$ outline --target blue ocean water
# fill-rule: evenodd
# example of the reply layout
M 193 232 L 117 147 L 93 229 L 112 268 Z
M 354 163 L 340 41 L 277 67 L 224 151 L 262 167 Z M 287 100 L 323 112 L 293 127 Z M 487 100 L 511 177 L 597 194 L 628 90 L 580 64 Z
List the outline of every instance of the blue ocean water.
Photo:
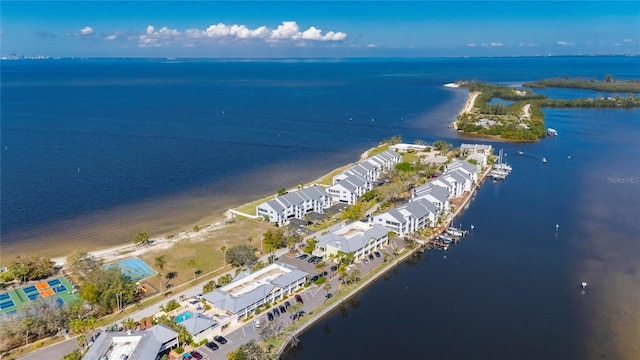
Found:
M 636 59 L 610 58 L 437 59 L 218 61 L 214 60 L 106 59 L 2 62 L 2 110 L 2 204 L 1 233 L 6 246 L 30 240 L 16 236 L 16 232 L 124 204 L 135 203 L 212 183 L 226 193 L 232 191 L 244 174 L 277 164 L 317 163 L 318 174 L 338 164 L 353 161 L 361 151 L 394 134 L 401 134 L 407 140 L 456 137 L 442 126 L 443 118 L 430 118 L 425 115 L 462 94 L 441 86 L 456 79 L 477 79 L 487 81 L 524 81 L 551 76 L 600 77 L 600 68 L 615 69 L 612 75 L 622 78 L 634 74 Z M 291 185 L 305 179 L 289 179 L 282 173 L 282 185 Z M 271 193 L 257 184 L 252 184 L 259 194 Z M 444 115 L 453 120 L 455 112 Z
M 317 177 L 342 164 L 356 161 L 361 153 L 383 139 L 399 133 L 407 141 L 444 139 L 456 145 L 468 140 L 447 128 L 466 100 L 466 90 L 444 88 L 443 84 L 463 79 L 515 84 L 555 76 L 640 78 L 638 57 L 554 57 L 549 58 L 242 60 L 89 59 L 3 62 L 1 69 L 1 219 L 2 253 L 15 253 L 55 247 L 62 242 L 97 247 L 126 243 L 136 231 L 171 231 L 213 213 Z M 477 231 L 445 258 L 438 254 L 402 266 L 362 294 L 346 312 L 335 314 L 302 336 L 302 347 L 286 355 L 291 358 L 363 358 L 373 346 L 380 356 L 452 358 L 627 358 L 622 351 L 637 345 L 638 273 L 638 186 L 630 181 L 640 175 L 638 110 L 552 110 L 545 110 L 547 125 L 561 132 L 558 138 L 523 144 L 492 142 L 497 147 L 504 147 L 515 170 L 505 183 L 486 183 L 459 222 L 476 224 Z M 578 295 L 574 285 L 585 278 L 591 279 L 588 297 Z M 549 94 L 582 98 L 580 91 L 552 89 Z M 553 233 L 554 224 L 562 224 L 558 236 Z M 356 342 L 350 334 L 363 334 Z

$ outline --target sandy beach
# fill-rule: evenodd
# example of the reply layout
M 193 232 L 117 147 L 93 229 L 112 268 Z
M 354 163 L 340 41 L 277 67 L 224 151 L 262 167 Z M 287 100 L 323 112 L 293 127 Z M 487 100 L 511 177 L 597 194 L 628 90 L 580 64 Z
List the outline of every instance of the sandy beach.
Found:
M 303 179 L 314 179 L 327 172 L 317 168 L 293 168 L 286 164 L 277 164 L 244 176 L 244 181 L 235 184 L 235 191 L 228 189 L 226 184 L 216 183 L 165 197 L 153 199 L 138 203 L 128 204 L 81 216 L 26 229 L 2 238 L 1 266 L 6 266 L 18 255 L 31 255 L 44 256 L 60 260 L 75 250 L 96 252 L 102 256 L 106 253 L 119 253 L 128 250 L 136 233 L 146 231 L 152 240 L 158 241 L 185 232 L 190 232 L 196 225 L 201 229 L 210 226 L 215 226 L 224 220 L 224 214 L 227 210 L 269 195 L 282 186 L 294 187 Z

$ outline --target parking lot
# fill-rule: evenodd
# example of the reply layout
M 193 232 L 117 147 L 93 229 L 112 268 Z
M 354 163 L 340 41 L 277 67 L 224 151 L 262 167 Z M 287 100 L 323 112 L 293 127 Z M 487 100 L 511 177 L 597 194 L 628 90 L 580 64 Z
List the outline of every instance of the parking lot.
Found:
M 285 304 L 281 302 L 246 323 L 242 327 L 224 335 L 227 340 L 227 344 L 218 344 L 219 348 L 215 350 L 211 350 L 204 345 L 196 349 L 199 353 L 203 355 L 203 359 L 227 359 L 227 353 L 252 340 L 259 340 L 260 334 L 260 329 L 273 323 L 287 326 L 297 320 L 292 319 L 293 312 L 288 309 L 283 313 L 279 310 L 279 316 L 273 316 L 273 320 L 269 320 L 267 313 L 272 312 L 275 306 L 279 308 Z M 316 264 L 309 262 L 310 254 L 304 259 L 297 258 L 288 254 L 282 254 L 276 262 L 292 265 L 310 274 L 310 278 L 319 273 L 327 272 L 327 280 L 331 286 L 330 292 L 335 294 L 339 287 L 339 276 L 331 269 L 335 264 L 329 260 L 322 270 L 316 269 Z M 307 315 L 327 300 L 327 292 L 323 286 L 312 285 L 298 294 L 303 301 L 302 309 Z M 358 269 L 363 276 L 383 263 L 386 254 L 391 255 L 397 247 L 404 247 L 404 243 L 400 244 L 394 244 L 378 250 L 380 256 L 372 255 L 373 259 L 367 258 L 366 262 L 360 261 L 350 265 L 350 269 Z M 286 300 L 292 305 L 296 302 L 295 297 L 291 297 Z M 256 326 L 255 320 L 259 320 L 259 327 Z

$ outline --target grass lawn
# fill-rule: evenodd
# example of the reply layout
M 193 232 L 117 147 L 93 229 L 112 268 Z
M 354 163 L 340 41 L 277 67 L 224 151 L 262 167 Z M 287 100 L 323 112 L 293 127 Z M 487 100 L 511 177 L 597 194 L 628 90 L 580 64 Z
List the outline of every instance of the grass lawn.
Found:
M 374 148 L 369 151 L 369 157 L 372 157 L 383 152 L 388 150 L 390 145 L 392 145 L 387 143 L 388 144 L 383 144 L 378 146 Z
M 274 194 L 252 202 L 241 206 L 235 209 L 234 210 L 251 215 L 255 215 L 256 213 L 256 207 L 262 203 L 270 200 L 274 198 L 276 194 Z
M 245 244 L 258 248 L 265 232 L 274 225 L 266 222 L 249 219 L 243 219 L 227 225 L 216 230 L 206 240 L 194 241 L 183 241 L 167 249 L 145 253 L 139 257 L 158 272 L 161 270 L 155 266 L 155 257 L 163 255 L 166 262 L 163 271 L 165 275 L 171 272 L 176 272 L 178 276 L 168 282 L 173 286 L 194 280 L 193 270 L 200 271 L 203 274 L 223 267 L 223 253 L 220 248 L 224 246 L 228 249 L 236 245 Z M 148 280 L 150 284 L 160 290 L 160 286 L 158 277 L 154 277 Z M 195 265 L 193 269 L 188 265 L 190 260 L 195 260 Z M 251 242 L 247 241 L 250 236 L 253 240 Z
M 402 154 L 403 160 L 403 162 L 411 163 L 420 161 L 419 160 L 419 156 L 415 153 L 404 153 Z

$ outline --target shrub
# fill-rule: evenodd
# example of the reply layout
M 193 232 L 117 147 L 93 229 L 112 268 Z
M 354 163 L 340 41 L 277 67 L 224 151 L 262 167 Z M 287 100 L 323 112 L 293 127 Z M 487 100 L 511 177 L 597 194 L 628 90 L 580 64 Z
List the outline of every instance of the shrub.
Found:
M 173 350 L 178 354 L 182 354 L 184 351 L 185 350 L 181 347 L 177 347 Z
M 323 277 L 319 277 L 318 280 L 315 281 L 314 284 L 319 285 L 327 281 L 326 277 L 322 276 Z

